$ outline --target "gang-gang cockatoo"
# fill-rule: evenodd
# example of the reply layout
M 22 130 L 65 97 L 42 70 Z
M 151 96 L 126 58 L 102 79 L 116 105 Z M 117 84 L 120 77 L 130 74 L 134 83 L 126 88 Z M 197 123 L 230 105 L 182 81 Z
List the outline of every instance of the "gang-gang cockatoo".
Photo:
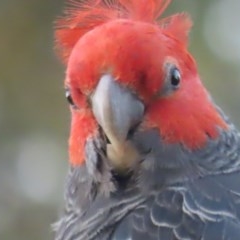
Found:
M 70 167 L 65 188 L 65 212 L 55 226 L 57 240 L 213 240 L 240 240 L 240 136 L 235 127 L 213 101 L 200 80 L 195 60 L 188 51 L 188 33 L 192 24 L 188 15 L 183 13 L 164 18 L 160 18 L 171 0 L 69 0 L 70 6 L 66 9 L 65 16 L 57 20 L 56 39 L 57 50 L 66 65 L 65 85 L 67 98 L 70 102 L 72 118 L 69 145 Z

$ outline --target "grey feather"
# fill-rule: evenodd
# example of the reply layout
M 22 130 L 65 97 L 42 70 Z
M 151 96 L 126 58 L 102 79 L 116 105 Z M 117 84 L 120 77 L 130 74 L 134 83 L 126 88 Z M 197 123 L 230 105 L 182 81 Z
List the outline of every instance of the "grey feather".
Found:
M 104 156 L 105 144 L 101 139 L 89 139 L 86 146 L 86 164 L 80 167 L 71 167 L 66 184 L 65 199 L 65 211 L 61 219 L 56 225 L 56 240 L 158 240 L 178 240 L 182 239 L 197 240 L 234 240 L 240 238 L 240 140 L 239 133 L 231 123 L 226 119 L 229 124 L 229 131 L 220 131 L 220 137 L 215 140 L 209 139 L 205 148 L 191 151 L 182 145 L 166 145 L 156 129 L 145 131 L 137 130 L 131 140 L 142 156 L 136 169 L 131 169 L 128 176 L 118 178 Z

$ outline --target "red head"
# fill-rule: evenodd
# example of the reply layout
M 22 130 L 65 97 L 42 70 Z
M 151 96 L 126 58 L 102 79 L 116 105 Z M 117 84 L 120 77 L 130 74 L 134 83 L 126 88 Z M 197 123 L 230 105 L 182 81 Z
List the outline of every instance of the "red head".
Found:
M 70 140 L 70 155 L 71 163 L 75 165 L 82 164 L 85 158 L 85 146 L 87 139 L 96 137 L 99 133 L 99 126 L 101 126 L 110 140 L 115 141 L 118 136 L 118 131 L 131 126 L 130 122 L 124 124 L 125 118 L 137 123 L 136 114 L 141 122 L 141 129 L 157 128 L 163 140 L 168 144 L 180 143 L 191 149 L 200 148 L 205 144 L 208 138 L 216 138 L 218 134 L 218 128 L 227 128 L 227 125 L 216 110 L 199 78 L 195 62 L 187 50 L 188 33 L 192 24 L 187 14 L 177 14 L 167 18 L 158 20 L 160 16 L 168 5 L 170 0 L 114 0 L 110 1 L 96 0 L 87 1 L 71 1 L 72 6 L 66 12 L 66 17 L 57 22 L 56 38 L 58 50 L 67 66 L 65 85 L 74 104 L 72 108 L 72 126 Z M 118 101 L 116 106 L 115 100 L 111 100 L 108 89 L 111 89 L 115 93 L 113 84 L 118 85 L 118 92 L 129 91 L 143 106 L 143 112 L 139 111 L 134 115 L 129 107 L 123 110 L 121 104 L 130 105 L 133 98 L 126 94 L 126 100 Z M 104 110 L 98 111 L 94 105 L 103 104 L 105 108 L 114 106 L 120 109 L 120 115 L 130 115 L 120 120 L 116 120 L 117 110 L 111 110 L 111 114 Z M 121 121 L 121 127 L 111 126 L 120 124 L 113 121 Z M 93 95 L 99 95 L 95 103 L 93 99 Z M 119 133 L 122 142 L 125 135 Z M 95 94 L 101 90 L 101 94 Z

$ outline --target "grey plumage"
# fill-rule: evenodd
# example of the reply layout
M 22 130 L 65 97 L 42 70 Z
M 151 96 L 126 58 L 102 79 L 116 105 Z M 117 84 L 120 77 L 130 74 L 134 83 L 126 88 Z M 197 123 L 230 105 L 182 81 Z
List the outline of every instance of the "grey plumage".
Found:
M 142 156 L 136 168 L 131 170 L 127 176 L 118 176 L 111 168 L 104 157 L 106 142 L 99 139 L 89 139 L 86 148 L 87 155 L 86 164 L 80 167 L 71 167 L 65 188 L 65 194 L 66 208 L 62 218 L 56 225 L 56 240 L 140 240 L 144 239 L 155 240 L 159 239 L 170 240 L 183 239 L 200 240 L 237 240 L 240 236 L 240 140 L 239 133 L 230 122 L 228 131 L 222 131 L 216 140 L 209 139 L 204 148 L 192 151 L 182 145 L 164 144 L 157 130 L 141 131 L 141 127 L 131 136 L 131 140 L 139 150 Z

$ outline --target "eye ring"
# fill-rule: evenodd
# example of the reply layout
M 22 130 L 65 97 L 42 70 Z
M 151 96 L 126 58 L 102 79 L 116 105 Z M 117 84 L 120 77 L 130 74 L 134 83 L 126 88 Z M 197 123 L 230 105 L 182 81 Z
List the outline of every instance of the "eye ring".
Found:
M 179 69 L 177 67 L 173 67 L 170 72 L 170 77 L 171 85 L 176 88 L 179 87 L 181 80 L 181 75 Z
M 75 110 L 77 107 L 74 102 L 71 95 L 70 89 L 67 88 L 65 91 L 65 96 L 67 100 L 71 107 L 73 107 Z

